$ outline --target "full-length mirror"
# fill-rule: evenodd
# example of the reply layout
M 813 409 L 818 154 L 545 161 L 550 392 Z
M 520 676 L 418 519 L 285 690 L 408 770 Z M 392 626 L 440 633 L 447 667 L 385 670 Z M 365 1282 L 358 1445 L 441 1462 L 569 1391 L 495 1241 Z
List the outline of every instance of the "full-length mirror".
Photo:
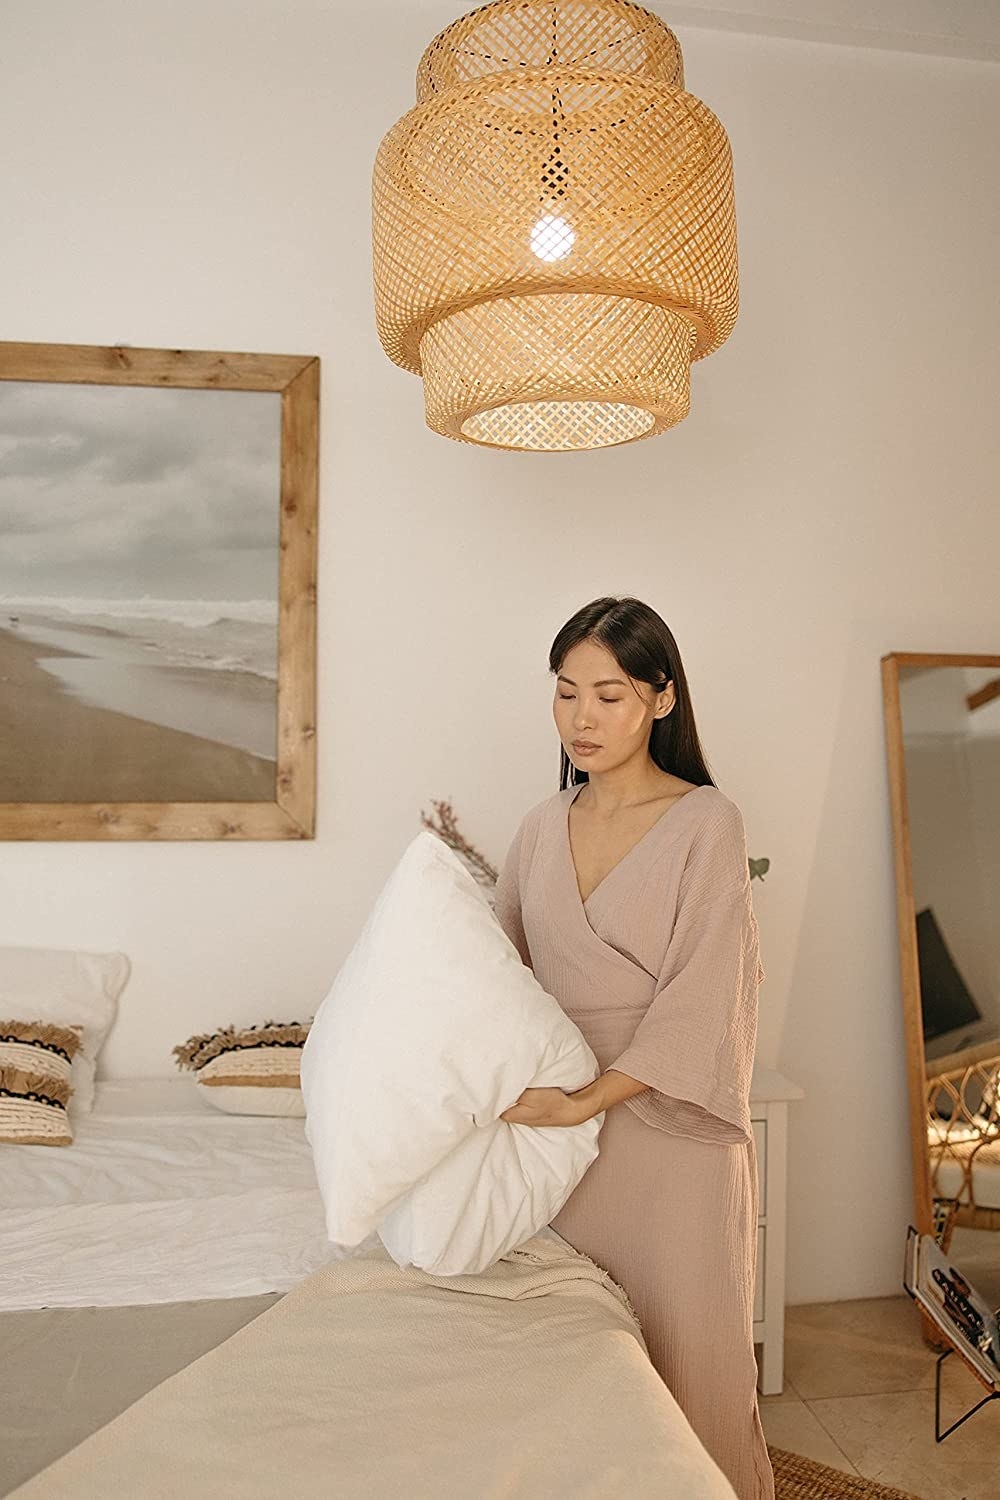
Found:
M 917 1229 L 932 1233 L 995 1307 L 1000 1301 L 1000 795 L 1000 655 L 951 655 L 892 653 L 881 658 L 893 823 L 900 960 L 908 1065 Z

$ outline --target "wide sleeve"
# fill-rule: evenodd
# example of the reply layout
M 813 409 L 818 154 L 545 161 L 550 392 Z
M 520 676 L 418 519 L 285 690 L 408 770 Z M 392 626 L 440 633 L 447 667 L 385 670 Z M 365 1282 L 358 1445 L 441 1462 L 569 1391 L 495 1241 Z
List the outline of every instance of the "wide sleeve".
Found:
M 751 1140 L 749 1097 L 758 1022 L 758 988 L 765 975 L 759 957 L 759 930 L 753 909 L 743 820 L 737 805 L 730 802 L 721 815 L 700 829 L 688 855 L 680 883 L 675 920 L 652 999 L 626 1050 L 608 1065 L 650 1086 L 623 1102 L 640 1118 L 665 1131 L 707 1141 L 740 1142 Z
M 504 932 L 517 949 L 525 965 L 532 967 L 531 960 L 522 920 L 520 891 L 521 865 L 523 856 L 526 819 L 523 819 L 516 832 L 503 862 L 495 887 L 494 912 Z

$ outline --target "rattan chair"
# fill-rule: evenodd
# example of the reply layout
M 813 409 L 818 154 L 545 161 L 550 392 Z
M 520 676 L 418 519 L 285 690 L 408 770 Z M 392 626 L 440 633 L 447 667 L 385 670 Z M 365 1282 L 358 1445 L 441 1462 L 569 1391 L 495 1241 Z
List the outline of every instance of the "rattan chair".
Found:
M 981 1203 L 977 1198 L 977 1171 L 981 1193 L 984 1167 L 1000 1175 L 1000 1044 L 995 1040 L 926 1062 L 927 1135 L 936 1236 L 943 1250 L 947 1251 L 955 1227 L 1000 1230 L 1000 1207 Z M 944 1180 L 956 1168 L 961 1176 L 957 1187 Z

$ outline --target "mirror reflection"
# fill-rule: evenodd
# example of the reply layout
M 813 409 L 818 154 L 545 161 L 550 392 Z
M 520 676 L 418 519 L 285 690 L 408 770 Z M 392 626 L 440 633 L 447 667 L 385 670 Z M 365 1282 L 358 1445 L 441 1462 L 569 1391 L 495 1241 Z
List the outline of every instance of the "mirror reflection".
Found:
M 1000 667 L 961 665 L 900 665 L 900 704 L 923 1040 L 928 1158 L 936 1231 L 942 1244 L 994 1303 L 1000 1302 L 1000 1125 L 997 1084 L 1000 1077 Z

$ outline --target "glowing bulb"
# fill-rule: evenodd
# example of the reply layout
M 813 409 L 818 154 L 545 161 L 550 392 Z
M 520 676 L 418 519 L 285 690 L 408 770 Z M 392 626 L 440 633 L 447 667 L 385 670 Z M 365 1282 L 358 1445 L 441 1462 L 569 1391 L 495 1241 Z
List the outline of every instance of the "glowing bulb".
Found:
M 543 215 L 531 230 L 530 243 L 533 253 L 541 260 L 550 262 L 562 259 L 570 253 L 576 237 L 571 225 L 563 218 L 551 215 Z

